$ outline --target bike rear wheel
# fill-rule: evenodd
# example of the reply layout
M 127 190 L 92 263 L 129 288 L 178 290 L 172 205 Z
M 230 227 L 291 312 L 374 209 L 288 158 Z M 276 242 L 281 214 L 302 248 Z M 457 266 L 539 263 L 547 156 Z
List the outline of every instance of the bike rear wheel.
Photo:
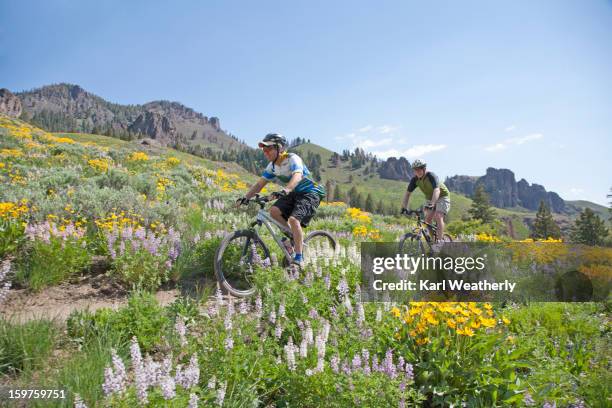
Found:
M 406 234 L 401 238 L 399 242 L 398 249 L 400 253 L 409 252 L 409 256 L 410 255 L 426 254 L 428 251 L 429 243 L 427 243 L 425 237 L 420 234 L 415 233 L 411 232 Z M 415 249 L 415 244 L 419 245 Z
M 326 231 L 316 230 L 308 233 L 304 240 L 304 246 L 303 251 L 305 259 L 312 260 L 326 258 L 332 258 L 334 255 L 337 247 L 337 243 L 334 237 Z
M 258 235 L 253 230 L 240 230 L 229 234 L 223 239 L 215 254 L 214 268 L 217 279 L 222 289 L 233 296 L 244 297 L 252 295 L 255 291 L 253 276 L 256 267 L 265 267 L 270 266 L 270 253 L 268 248 Z

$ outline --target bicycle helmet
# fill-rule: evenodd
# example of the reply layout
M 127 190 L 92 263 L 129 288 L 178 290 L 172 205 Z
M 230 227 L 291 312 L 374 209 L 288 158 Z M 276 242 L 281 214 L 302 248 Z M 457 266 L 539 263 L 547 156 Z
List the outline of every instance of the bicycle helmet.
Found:
M 276 133 L 269 133 L 263 138 L 264 139 L 257 144 L 261 148 L 265 146 L 273 146 L 271 145 L 277 146 L 277 148 L 285 147 L 287 145 L 287 141 L 285 137 L 280 134 Z
M 424 168 L 426 167 L 426 163 L 421 161 L 421 160 L 416 159 L 412 164 L 412 169 Z

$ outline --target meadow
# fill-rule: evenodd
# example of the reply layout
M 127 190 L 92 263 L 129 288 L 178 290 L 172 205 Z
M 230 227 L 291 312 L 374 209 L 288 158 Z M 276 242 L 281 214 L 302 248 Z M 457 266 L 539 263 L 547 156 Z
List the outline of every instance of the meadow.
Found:
M 224 233 L 247 226 L 257 209 L 234 209 L 233 203 L 256 178 L 238 169 L 167 149 L 146 147 L 96 135 L 51 134 L 20 121 L 0 115 L 0 259 L 0 301 L 10 305 L 12 287 L 35 293 L 58 284 L 90 278 L 95 262 L 104 264 L 104 277 L 124 289 L 128 302 L 123 308 L 74 311 L 66 320 L 38 318 L 23 322 L 12 318 L 10 307 L 3 309 L 0 324 L 0 385 L 15 388 L 65 389 L 65 400 L 29 400 L 28 406 L 149 407 L 351 407 L 470 406 L 611 407 L 611 303 L 566 303 L 407 302 L 402 304 L 360 302 L 360 241 L 395 241 L 415 224 L 406 218 L 370 214 L 342 203 L 323 203 L 310 228 L 331 230 L 340 244 L 335 251 L 321 247 L 298 277 L 277 265 L 256 270 L 257 296 L 240 300 L 223 295 L 214 283 L 213 255 Z M 493 237 L 487 225 L 456 224 L 453 233 L 466 240 L 507 241 L 507 237 Z M 168 305 L 161 306 L 152 294 L 166 286 L 195 288 Z M 604 257 L 598 263 L 606 274 L 612 262 Z

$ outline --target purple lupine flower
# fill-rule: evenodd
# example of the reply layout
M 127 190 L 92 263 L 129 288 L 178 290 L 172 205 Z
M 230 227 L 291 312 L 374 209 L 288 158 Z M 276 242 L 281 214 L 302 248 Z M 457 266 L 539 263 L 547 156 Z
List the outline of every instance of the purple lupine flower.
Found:
M 399 406 L 398 404 L 399 408 L 405 408 L 406 404 L 405 406 L 405 399 L 403 397 L 400 399 Z
M 351 316 L 353 313 L 353 308 L 352 303 L 350 299 L 347 294 L 347 296 L 345 296 L 344 304 L 346 309 L 346 314 L 347 316 Z
M 163 398 L 166 400 L 170 400 L 176 396 L 176 385 L 175 381 L 173 377 L 169 375 L 164 375 L 159 382 L 159 384 Z
M 279 318 L 283 318 L 286 317 L 286 312 L 285 303 L 283 302 L 281 302 L 278 309 L 278 316 Z
M 239 304 L 239 312 L 242 316 L 243 315 L 247 314 L 249 310 L 249 306 L 247 302 L 248 301 L 242 300 Z
M 106 396 L 116 393 L 121 393 L 125 390 L 127 377 L 124 364 L 114 349 L 111 349 L 112 359 L 112 366 L 105 367 L 104 376 L 103 391 Z
M 321 266 L 317 266 L 316 271 L 316 276 L 317 278 L 321 278 L 322 276 L 322 270 Z
M 226 331 L 230 331 L 231 330 L 233 326 L 232 321 L 232 315 L 228 313 L 227 313 L 224 320 L 224 326 Z
M 74 408 L 87 408 L 87 406 L 82 399 L 79 394 L 75 394 L 74 399 Z
M 232 335 L 228 335 L 225 340 L 225 349 L 229 351 L 229 350 L 233 349 L 234 345 L 234 342 L 232 337 L 230 336 Z
M 170 376 L 170 372 L 172 368 L 172 354 L 168 355 L 170 356 L 165 357 L 162 361 L 159 373 L 161 377 L 162 376 Z
M 382 321 L 382 311 L 380 307 L 377 308 L 376 317 L 376 322 L 378 322 Z
M 280 339 L 282 335 L 283 329 L 280 323 L 280 321 L 278 321 L 276 325 L 275 331 L 275 335 L 276 339 Z
M 317 310 L 313 308 L 311 308 L 309 312 L 309 317 L 313 319 L 317 319 L 319 316 Z
M 160 372 L 160 364 L 152 360 L 151 356 L 147 355 L 145 360 L 144 367 L 144 376 L 145 380 L 143 381 L 148 385 L 146 386 L 152 385 L 157 383 L 160 375 L 159 370 Z
M 309 270 L 306 274 L 303 282 L 306 287 L 310 287 L 312 284 L 313 280 L 313 276 L 311 271 Z
M 276 322 L 276 313 L 273 308 L 273 310 L 270 311 L 269 317 L 269 321 L 271 324 L 275 324 Z
M 222 381 L 219 385 L 219 389 L 217 391 L 217 397 L 216 401 L 219 406 L 222 406 L 225 398 L 227 383 Z
M 351 375 L 352 372 L 350 366 L 347 361 L 343 361 L 341 366 L 342 368 L 342 372 L 346 375 L 348 376 Z
M 177 321 L 176 319 L 175 329 L 177 333 L 179 336 L 180 341 L 180 345 L 183 347 L 187 345 L 187 341 L 186 336 L 187 330 L 183 316 L 178 316 Z
M 349 294 L 349 287 L 347 282 L 345 278 L 342 278 L 337 286 L 338 294 L 339 292 L 339 297 L 342 298 Z
M 195 393 L 191 393 L 188 405 L 188 408 L 197 408 L 198 406 L 199 399 L 197 395 Z
M 536 402 L 535 401 L 530 393 L 525 393 L 523 396 L 523 402 L 525 406 L 534 406 Z
M 300 357 L 304 358 L 307 357 L 308 345 L 307 339 L 303 338 L 300 344 Z
M 331 280 L 330 275 L 329 273 L 325 275 L 324 280 L 325 286 L 327 290 L 329 290 L 331 286 Z
M 189 365 L 185 369 L 182 374 L 181 381 L 180 383 L 183 388 L 188 389 L 198 384 L 200 373 L 199 367 L 197 359 L 197 355 L 195 352 L 190 359 Z
M 305 305 L 306 304 L 308 303 L 308 299 L 303 293 L 302 296 L 302 301 Z
M 380 367 L 378 362 L 378 358 L 377 355 L 373 355 L 372 358 L 372 371 L 374 372 L 378 372 L 380 371 Z
M 338 317 L 338 315 L 336 307 L 333 305 L 331 306 L 330 307 L 330 312 L 331 316 L 333 319 L 337 319 Z
M 298 319 L 296 322 L 297 325 L 300 330 L 303 331 L 304 329 L 304 324 L 302 320 Z
M 7 296 L 11 286 L 11 281 L 7 278 L 11 268 L 11 264 L 10 260 L 6 259 L 2 263 L 0 267 L 0 304 L 3 303 Z
M 323 357 L 318 357 L 317 364 L 316 368 L 315 369 L 316 372 L 323 372 L 325 363 L 325 361 Z
M 361 352 L 362 357 L 363 371 L 365 375 L 370 375 L 371 373 L 370 363 L 369 358 L 369 351 L 366 349 L 362 349 L 362 354 Z
M 546 401 L 543 405 L 542 408 L 556 408 L 556 403 L 555 401 L 551 402 Z
M 303 335 L 309 345 L 314 343 L 314 339 L 313 338 L 314 336 L 310 321 L 307 320 L 305 323 L 305 329 Z
M 295 356 L 295 347 L 293 343 L 292 337 L 289 337 L 288 343 L 286 344 L 284 348 L 286 356 L 287 364 L 290 371 L 295 371 L 296 367 Z
M 212 390 L 216 388 L 216 376 L 213 375 L 209 380 L 208 384 L 207 385 L 208 389 Z
M 361 369 L 362 363 L 361 358 L 359 354 L 355 354 L 352 361 L 352 367 L 353 371 L 355 371 Z
M 263 315 L 263 305 L 261 295 L 258 295 L 255 302 L 255 315 L 259 318 L 261 318 Z
M 132 366 L 134 371 L 134 378 L 137 392 L 137 396 L 139 400 L 143 405 L 148 403 L 148 398 L 147 389 L 149 385 L 143 362 L 141 353 L 137 339 L 134 336 L 131 341 L 130 352 L 132 362 Z
M 398 363 L 396 367 L 396 371 L 399 372 L 404 372 L 404 367 L 405 361 L 403 357 L 404 356 L 400 356 L 398 360 Z
M 317 354 L 319 358 L 321 358 L 325 356 L 326 348 L 326 342 L 324 336 L 320 335 L 316 337 L 316 342 L 315 342 L 317 350 Z
M 391 349 L 389 348 L 386 353 L 385 358 L 383 361 L 383 370 L 387 376 L 392 379 L 396 378 L 397 374 L 396 368 L 394 364 L 393 363 L 393 353 Z
M 414 376 L 413 367 L 413 365 L 409 363 L 408 362 L 405 366 L 405 375 L 406 379 L 411 380 L 413 380 Z
M 336 353 L 330 360 L 330 366 L 333 372 L 337 374 L 339 373 L 339 357 Z
M 357 308 L 357 322 L 358 326 L 361 326 L 364 322 L 365 324 L 365 312 L 364 307 L 362 303 L 358 303 Z

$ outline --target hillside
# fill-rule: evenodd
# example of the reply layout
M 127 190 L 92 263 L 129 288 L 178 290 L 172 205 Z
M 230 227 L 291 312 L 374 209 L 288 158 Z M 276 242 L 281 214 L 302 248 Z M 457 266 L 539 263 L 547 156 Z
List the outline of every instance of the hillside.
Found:
M 352 170 L 350 161 L 340 161 L 338 166 L 333 165 L 331 159 L 335 152 L 312 143 L 305 143 L 291 149 L 299 154 L 306 160 L 309 154 L 321 156 L 320 174 L 322 183 L 326 184 L 329 179 L 335 186 L 340 186 L 342 192 L 346 194 L 352 186 L 356 186 L 358 192 L 366 196 L 371 193 L 375 202 L 382 200 L 388 213 L 399 213 L 402 198 L 407 186 L 406 182 L 381 178 L 377 172 L 365 172 L 365 167 Z M 529 234 L 529 228 L 535 218 L 535 211 L 515 206 L 511 208 L 496 208 L 497 215 L 507 225 L 510 220 L 516 238 L 526 238 Z M 566 206 L 567 212 L 554 214 L 554 218 L 564 232 L 568 231 L 577 215 L 582 209 L 588 207 L 592 209 L 605 219 L 609 218 L 609 213 L 605 207 L 586 201 L 572 201 Z M 459 220 L 467 216 L 467 212 L 472 204 L 472 199 L 451 189 L 452 206 L 448 219 L 450 221 Z M 411 207 L 415 208 L 424 202 L 424 196 L 417 190 L 411 198 Z M 332 200 L 334 194 L 332 190 Z
M 93 94 L 76 85 L 62 83 L 17 93 L 22 109 L 21 118 L 48 131 L 104 134 L 125 139 L 146 138 L 154 139 L 164 145 L 175 145 L 179 143 L 189 146 L 208 147 L 219 151 L 230 150 L 242 150 L 248 147 L 222 128 L 218 117 L 208 117 L 179 103 L 161 100 L 149 102 L 141 105 L 123 105 L 109 102 L 99 96 Z

